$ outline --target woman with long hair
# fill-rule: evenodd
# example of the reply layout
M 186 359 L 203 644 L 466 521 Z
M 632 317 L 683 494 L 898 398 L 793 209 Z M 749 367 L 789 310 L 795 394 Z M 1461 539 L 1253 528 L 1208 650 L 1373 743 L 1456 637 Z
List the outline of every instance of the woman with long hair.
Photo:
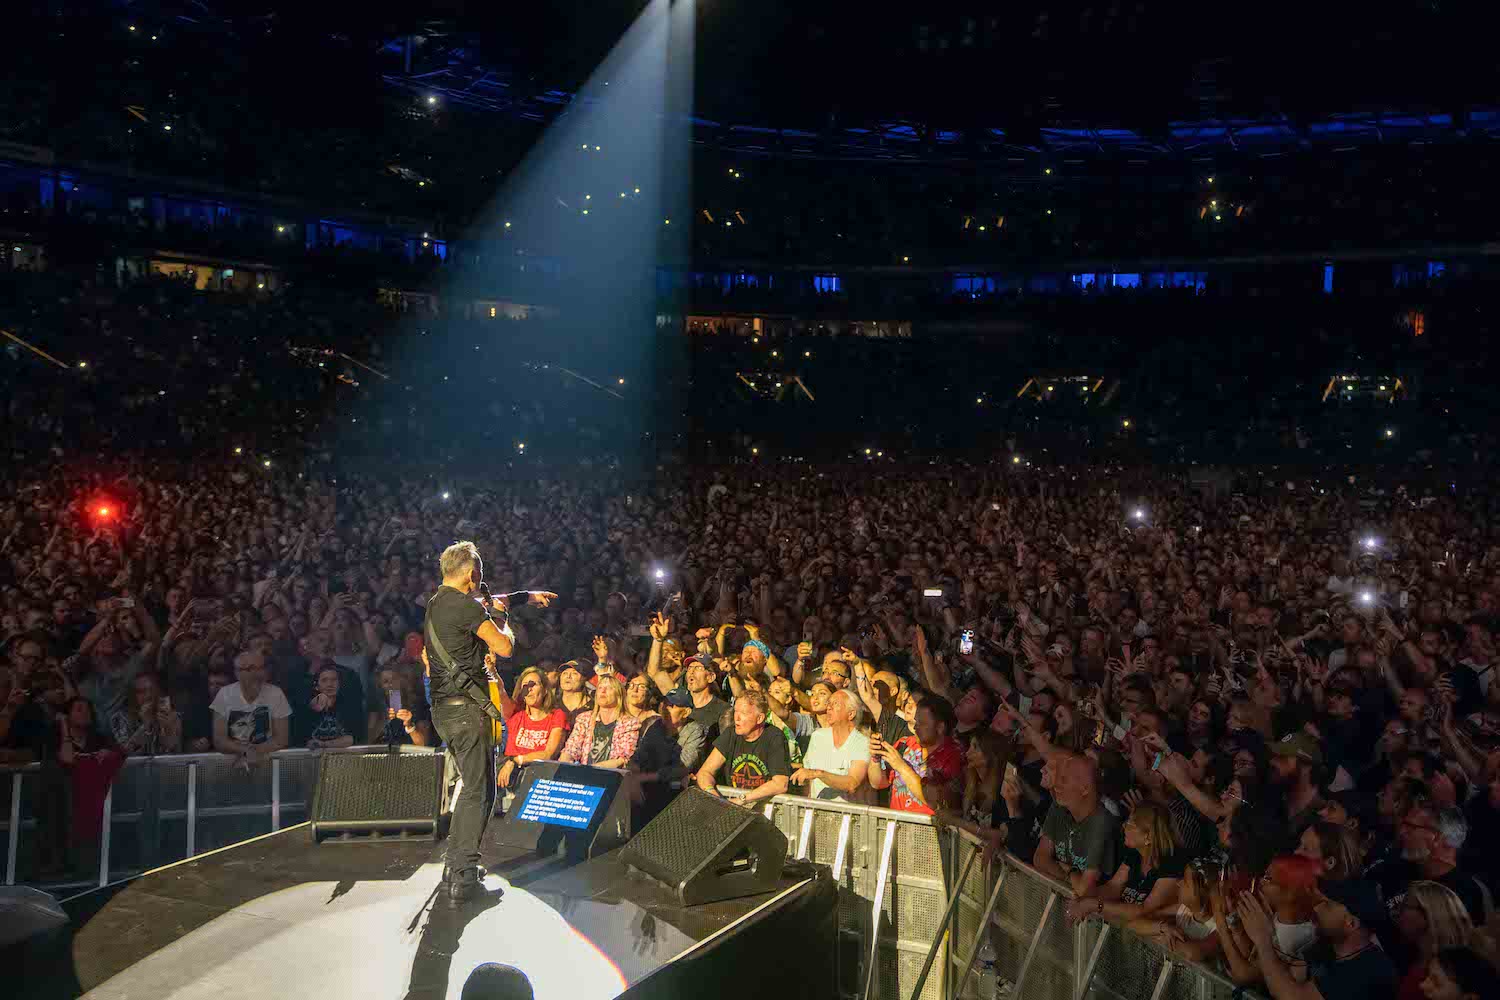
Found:
M 660 718 L 657 709 L 660 699 L 660 694 L 655 684 L 644 674 L 632 678 L 625 686 L 625 709 L 628 714 L 640 720 L 642 731 L 646 729 L 650 720 Z
M 1098 724 L 1092 719 L 1082 715 L 1072 704 L 1060 703 L 1054 709 L 1052 715 L 1055 725 L 1055 732 L 1052 738 L 1055 747 L 1081 753 L 1093 747 Z
M 609 768 L 623 768 L 634 754 L 640 731 L 640 721 L 624 711 L 624 687 L 617 675 L 605 674 L 597 678 L 593 709 L 583 712 L 578 718 L 561 757 L 564 761 Z
M 1212 861 L 1194 860 L 1185 867 L 1180 881 L 1176 908 L 1159 913 L 1155 918 L 1142 918 L 1131 922 L 1130 929 L 1153 939 L 1173 953 L 1194 961 L 1206 962 L 1222 951 L 1216 916 L 1224 910 L 1222 866 Z
M 523 670 L 516 680 L 511 700 L 514 711 L 507 721 L 507 736 L 504 754 L 497 776 L 497 783 L 502 788 L 514 788 L 518 782 L 521 768 L 534 761 L 555 759 L 562 747 L 567 715 L 554 705 L 554 692 L 547 684 L 544 672 L 539 667 L 530 667 Z
M 1152 802 L 1140 802 L 1133 809 L 1123 827 L 1125 851 L 1119 868 L 1097 897 L 1075 900 L 1067 908 L 1068 920 L 1072 925 L 1091 916 L 1122 924 L 1163 913 L 1176 905 L 1179 897 L 1179 886 L 1186 860 L 1179 853 L 1171 815 L 1165 806 Z
M 299 740 L 304 732 L 307 736 L 305 743 L 308 749 L 333 749 L 351 747 L 357 738 L 337 712 L 338 697 L 343 675 L 335 664 L 328 663 L 319 668 L 315 681 L 315 694 L 308 705 L 297 705 L 293 712 Z M 358 729 L 357 715 L 349 720 Z
M 987 727 L 968 739 L 965 761 L 962 802 L 958 809 L 941 809 L 934 815 L 938 822 L 958 827 L 985 840 L 992 850 L 998 850 L 1005 842 L 1008 813 L 1001 792 L 1008 763 L 1013 752 L 1012 742 Z
M 1357 876 L 1362 869 L 1361 851 L 1353 832 L 1346 827 L 1320 819 L 1308 826 L 1300 837 L 1296 853 L 1319 863 L 1322 869 L 1320 877 L 1324 883 L 1344 881 Z
M 557 705 L 564 713 L 567 721 L 566 729 L 570 733 L 576 725 L 578 718 L 590 710 L 592 703 L 590 692 L 585 682 L 580 666 L 575 659 L 562 664 L 559 674 Z
M 1411 883 L 1393 916 L 1393 921 L 1404 942 L 1415 950 L 1415 954 L 1402 979 L 1396 1000 L 1420 1000 L 1423 996 L 1422 984 L 1427 977 L 1430 964 L 1434 957 L 1446 949 L 1468 947 L 1475 928 L 1471 916 L 1455 892 L 1436 882 L 1422 880 Z
M 59 716 L 57 760 L 68 776 L 72 803 L 72 821 L 69 839 L 70 852 L 75 867 L 87 868 L 97 859 L 103 824 L 103 809 L 110 785 L 126 759 L 125 753 L 98 729 L 92 703 L 85 697 L 74 697 L 67 704 L 65 712 Z
M 182 749 L 182 725 L 181 718 L 162 691 L 157 676 L 150 672 L 142 672 L 135 677 L 125 711 L 113 717 L 113 739 L 130 756 L 149 756 L 180 753 Z
M 1206 699 L 1197 699 L 1189 704 L 1184 734 L 1185 742 L 1190 749 L 1215 749 L 1220 737 L 1220 729 L 1216 704 Z
M 822 728 L 827 725 L 826 716 L 828 709 L 829 699 L 834 689 L 832 685 L 825 681 L 820 680 L 812 684 L 809 690 L 808 709 L 818 728 Z

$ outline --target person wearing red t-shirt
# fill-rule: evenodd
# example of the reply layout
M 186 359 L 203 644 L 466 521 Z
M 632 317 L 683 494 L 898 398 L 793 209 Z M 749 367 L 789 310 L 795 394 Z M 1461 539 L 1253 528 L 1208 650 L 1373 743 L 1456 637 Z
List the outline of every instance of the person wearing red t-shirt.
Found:
M 890 809 L 931 815 L 939 808 L 950 807 L 958 801 L 958 785 L 964 770 L 964 753 L 952 734 L 956 721 L 952 705 L 942 697 L 930 696 L 919 703 L 913 723 L 914 735 L 904 736 L 894 744 L 887 744 L 876 735 L 871 737 L 870 785 L 877 789 L 891 788 Z
M 556 759 L 561 747 L 566 726 L 566 712 L 553 706 L 553 691 L 545 682 L 545 676 L 539 668 L 531 667 L 522 671 L 516 682 L 512 703 L 515 710 L 507 720 L 507 738 L 504 756 L 497 774 L 497 783 L 502 788 L 511 788 L 519 767 L 536 760 Z

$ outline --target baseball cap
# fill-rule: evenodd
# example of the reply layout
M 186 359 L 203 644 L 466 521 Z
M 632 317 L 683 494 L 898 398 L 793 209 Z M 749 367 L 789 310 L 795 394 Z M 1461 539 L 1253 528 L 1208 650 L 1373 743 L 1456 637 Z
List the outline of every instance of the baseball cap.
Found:
M 682 708 L 694 708 L 692 697 L 686 687 L 677 686 L 666 693 L 662 699 L 663 703 L 670 706 Z
M 1269 745 L 1270 753 L 1280 756 L 1295 756 L 1316 764 L 1323 764 L 1323 754 L 1317 740 L 1304 731 L 1295 731 L 1284 736 L 1278 741 Z
M 1331 901 L 1345 908 L 1367 928 L 1379 927 L 1389 917 L 1386 907 L 1382 904 L 1379 893 L 1373 883 L 1362 879 L 1347 879 L 1326 882 L 1321 887 L 1323 895 Z
M 716 667 L 712 659 L 704 656 L 697 655 L 693 655 L 686 658 L 683 662 L 684 670 L 695 665 L 699 666 L 710 672 L 716 672 Z
M 558 667 L 559 673 L 571 668 L 579 672 L 586 681 L 594 676 L 594 663 L 572 659 L 561 663 Z

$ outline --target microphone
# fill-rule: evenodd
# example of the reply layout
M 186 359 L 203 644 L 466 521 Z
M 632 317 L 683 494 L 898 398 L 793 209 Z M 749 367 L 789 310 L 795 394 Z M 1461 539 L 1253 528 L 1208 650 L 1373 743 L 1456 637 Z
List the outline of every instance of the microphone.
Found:
M 477 588 L 482 597 L 482 605 L 485 609 L 487 616 L 498 616 L 498 620 L 502 625 L 508 622 L 508 608 L 493 597 L 487 583 L 480 582 Z

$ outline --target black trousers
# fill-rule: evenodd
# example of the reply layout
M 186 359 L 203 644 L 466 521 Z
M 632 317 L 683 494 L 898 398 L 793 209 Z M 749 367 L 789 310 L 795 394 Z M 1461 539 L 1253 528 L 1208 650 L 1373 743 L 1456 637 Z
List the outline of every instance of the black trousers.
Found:
M 456 705 L 439 702 L 432 706 L 432 720 L 439 736 L 443 739 L 457 767 L 462 786 L 451 815 L 445 858 L 447 868 L 454 873 L 479 865 L 481 840 L 494 808 L 496 790 L 491 721 L 481 708 L 472 701 Z

